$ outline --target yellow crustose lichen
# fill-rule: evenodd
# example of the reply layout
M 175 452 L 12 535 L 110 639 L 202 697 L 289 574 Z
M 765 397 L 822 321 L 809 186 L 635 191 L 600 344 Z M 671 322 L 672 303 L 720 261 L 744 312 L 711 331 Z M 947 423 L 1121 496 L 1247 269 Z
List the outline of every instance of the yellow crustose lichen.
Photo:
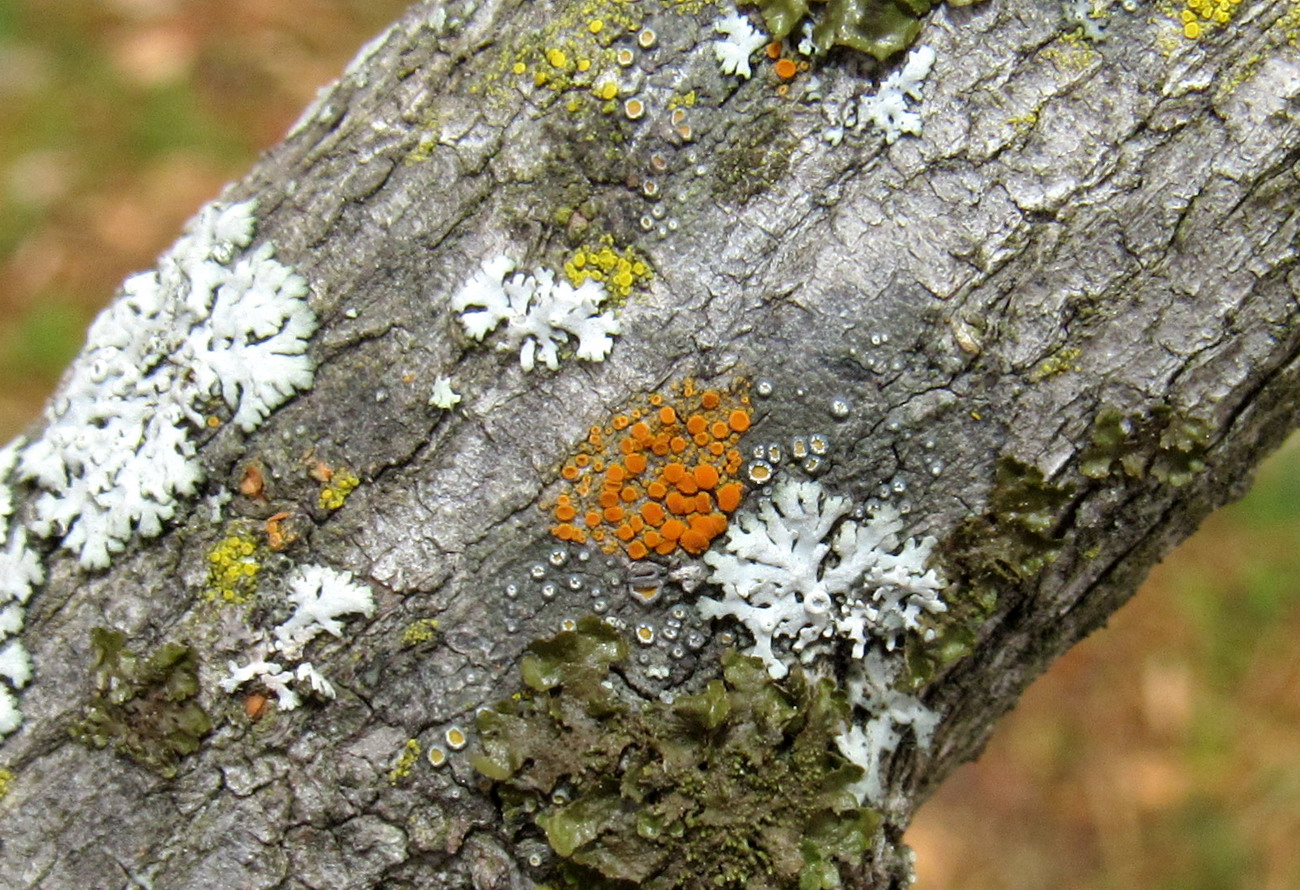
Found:
M 9 793 L 14 777 L 13 772 L 8 769 L 0 769 L 0 801 Z
M 340 469 L 333 472 L 329 480 L 319 493 L 319 506 L 324 509 L 337 510 L 343 506 L 348 496 L 360 483 L 360 479 L 349 469 Z
M 204 595 L 209 601 L 242 604 L 252 600 L 256 592 L 257 580 L 261 567 L 258 557 L 259 543 L 250 531 L 239 531 L 229 535 L 217 542 L 207 554 L 208 577 Z
M 1186 0 L 1186 5 L 1180 14 L 1184 36 L 1189 39 L 1196 39 L 1200 37 L 1205 27 L 1210 24 L 1227 24 L 1231 19 L 1236 7 L 1240 5 L 1241 0 Z
M 388 780 L 391 785 L 396 785 L 410 775 L 415 765 L 419 760 L 422 753 L 422 747 L 417 739 L 411 738 L 405 744 L 393 767 L 388 774 Z
M 611 236 L 605 236 L 598 243 L 579 248 L 566 261 L 563 266 L 564 275 L 574 287 L 580 287 L 586 280 L 591 279 L 602 283 L 615 300 L 627 300 L 634 286 L 645 284 L 652 279 L 653 273 L 647 263 L 630 247 L 616 251 Z

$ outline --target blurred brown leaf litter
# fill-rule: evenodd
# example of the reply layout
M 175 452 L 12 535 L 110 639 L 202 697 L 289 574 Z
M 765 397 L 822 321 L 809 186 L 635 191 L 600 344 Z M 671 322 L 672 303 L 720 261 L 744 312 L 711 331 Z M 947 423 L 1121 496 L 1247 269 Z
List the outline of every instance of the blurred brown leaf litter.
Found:
M 918 890 L 1295 890 L 1300 882 L 1300 586 L 1300 449 L 1293 444 L 1261 470 L 1261 482 L 1244 501 L 1219 513 L 1155 572 L 1142 591 L 1102 630 L 1059 661 L 1003 722 L 980 761 L 962 768 L 923 809 L 907 837 L 918 851 Z M 127 274 L 150 267 L 195 210 L 281 137 L 320 87 L 336 77 L 357 49 L 403 10 L 403 0 L 0 0 L 0 383 L 0 441 L 18 433 L 36 416 L 58 375 L 80 346 L 85 327 Z

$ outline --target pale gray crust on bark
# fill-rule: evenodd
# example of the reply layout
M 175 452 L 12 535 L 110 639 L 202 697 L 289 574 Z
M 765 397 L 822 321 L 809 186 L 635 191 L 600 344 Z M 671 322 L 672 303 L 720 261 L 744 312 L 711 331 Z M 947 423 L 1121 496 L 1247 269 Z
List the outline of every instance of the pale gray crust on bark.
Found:
M 204 447 L 210 492 L 233 487 L 250 458 L 265 462 L 269 502 L 235 499 L 227 514 L 263 518 L 287 503 L 311 517 L 285 559 L 347 567 L 375 589 L 379 612 L 315 653 L 339 689 L 338 700 L 252 723 L 216 683 L 247 650 L 243 615 L 200 604 L 205 552 L 223 530 L 198 503 L 160 539 L 135 544 L 105 573 L 84 574 L 66 553 L 49 559 L 50 579 L 31 602 L 24 637 L 38 675 L 21 700 L 28 722 L 0 751 L 16 782 L 0 806 L 0 886 L 19 888 L 524 888 L 534 876 L 501 829 L 497 809 L 463 755 L 390 783 L 388 774 L 407 739 L 429 741 L 515 690 L 522 647 L 590 608 L 588 592 L 508 600 L 503 591 L 553 548 L 543 501 L 568 450 L 622 403 L 679 379 L 771 378 L 776 394 L 758 405 L 752 442 L 823 430 L 835 444 L 825 484 L 862 502 L 896 478 L 906 482 L 910 532 L 948 538 L 966 519 L 984 514 L 999 458 L 1012 455 L 1074 491 L 1060 518 L 1060 557 L 1031 583 L 1006 587 L 973 655 L 948 668 L 921 696 L 945 717 L 928 753 L 905 745 L 891 763 L 891 839 L 952 768 L 977 754 L 996 720 L 1053 658 L 1106 620 L 1158 559 L 1216 506 L 1242 492 L 1254 464 L 1296 424 L 1300 210 L 1300 52 L 1268 35 L 1285 2 L 1246 9 L 1229 28 L 1165 56 L 1146 15 L 1114 16 L 1106 43 L 1082 48 L 1060 41 L 1063 21 L 1053 4 L 990 2 L 935 12 L 921 36 L 939 55 L 925 92 L 925 134 L 887 147 L 875 135 L 828 146 L 818 105 L 775 98 L 771 83 L 720 77 L 706 48 L 649 76 L 698 88 L 693 143 L 672 140 L 660 113 L 641 121 L 540 110 L 516 88 L 475 92 L 511 40 L 547 20 L 544 4 L 453 4 L 444 23 L 434 4 L 417 4 L 226 197 L 258 200 L 259 234 L 309 281 L 323 329 L 315 337 L 316 385 L 248 437 L 223 428 Z M 526 264 L 554 263 L 564 239 L 552 216 L 575 180 L 601 204 L 604 225 L 650 258 L 656 279 L 621 310 L 623 332 L 605 363 L 565 362 L 557 373 L 522 373 L 516 359 L 465 339 L 448 297 L 485 257 L 527 249 Z M 112 752 L 83 749 L 66 732 L 90 696 L 88 631 L 97 625 L 121 629 L 140 652 L 179 639 L 200 650 L 204 702 L 219 728 L 169 781 Z M 1138 414 L 1162 405 L 1209 423 L 1208 469 L 1186 485 L 1080 477 L 1076 460 L 1104 406 Z M 358 470 L 364 482 L 336 514 L 312 509 L 317 487 L 302 471 L 305 454 Z M 675 231 L 643 233 L 638 221 L 653 206 L 635 187 L 654 151 L 670 158 L 662 189 Z M 771 154 L 758 145 L 737 192 L 712 185 L 762 115 L 777 115 Z M 870 65 L 837 53 L 821 71 L 828 93 L 867 83 Z M 710 40 L 708 13 L 656 23 L 666 47 Z M 715 663 L 716 643 L 676 663 L 670 683 L 689 685 Z M 449 374 L 466 400 L 447 413 L 426 404 L 434 379 Z M 404 647 L 401 631 L 424 616 L 440 620 L 436 644 Z M 886 855 L 865 887 L 898 886 L 904 871 Z M 613 159 L 578 138 L 626 136 Z M 649 612 L 611 593 L 614 612 L 633 620 Z M 835 396 L 853 405 L 847 420 L 828 413 Z M 602 565 L 591 573 L 617 583 L 622 569 Z

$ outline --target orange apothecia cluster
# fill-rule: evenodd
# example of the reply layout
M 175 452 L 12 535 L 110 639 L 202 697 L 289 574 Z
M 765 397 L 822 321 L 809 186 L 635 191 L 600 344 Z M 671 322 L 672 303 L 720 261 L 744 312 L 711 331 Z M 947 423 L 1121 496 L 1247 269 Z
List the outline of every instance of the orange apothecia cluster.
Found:
M 668 555 L 679 547 L 692 555 L 701 554 L 727 527 L 727 516 L 739 506 L 745 490 L 739 476 L 745 461 L 737 443 L 752 421 L 748 395 L 740 382 L 728 390 L 697 390 L 692 380 L 683 383 L 680 399 L 651 394 L 645 404 L 613 417 L 608 427 L 593 426 L 587 439 L 560 471 L 563 479 L 572 487 L 549 508 L 557 523 L 551 530 L 559 539 L 577 542 L 594 541 L 610 554 L 621 548 L 631 559 L 641 559 L 653 553 Z

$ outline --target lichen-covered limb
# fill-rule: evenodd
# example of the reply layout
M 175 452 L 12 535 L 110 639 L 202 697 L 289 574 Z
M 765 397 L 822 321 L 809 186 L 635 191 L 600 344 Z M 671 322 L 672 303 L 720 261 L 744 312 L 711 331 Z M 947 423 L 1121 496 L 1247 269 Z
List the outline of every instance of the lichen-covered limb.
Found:
M 1049 661 L 1107 618 L 1157 558 L 1243 485 L 1257 459 L 1295 425 L 1300 386 L 1296 183 L 1300 57 L 1280 2 L 1188 38 L 1177 22 L 1113 11 L 1102 44 L 1063 34 L 1060 10 L 1035 3 L 940 7 L 923 21 L 919 42 L 935 51 L 919 108 L 922 133 L 885 137 L 845 118 L 891 74 L 839 49 L 813 60 L 780 46 L 794 70 L 754 51 L 748 80 L 718 71 L 712 7 L 613 3 L 417 4 L 221 202 L 227 208 L 257 200 L 255 235 L 237 219 L 212 218 L 191 280 L 169 265 L 130 281 L 91 339 L 141 359 L 133 373 L 69 375 L 65 395 L 111 396 L 111 388 L 169 382 L 188 395 L 167 414 L 92 412 L 57 403 L 27 441 L 48 442 L 3 471 L 4 530 L 0 628 L 30 659 L 8 652 L 0 688 L 7 793 L 0 802 L 0 885 L 19 888 L 117 886 L 506 888 L 540 883 L 560 854 L 532 824 L 505 818 L 473 769 L 476 711 L 520 691 L 519 664 L 527 645 L 598 609 L 623 621 L 636 647 L 615 680 L 622 701 L 703 692 L 718 673 L 722 650 L 755 646 L 739 608 L 705 621 L 696 603 L 729 595 L 692 556 L 628 561 L 554 550 L 550 516 L 562 466 L 625 405 L 672 387 L 745 384 L 754 410 L 742 447 L 785 478 L 815 477 L 829 498 L 800 548 L 822 556 L 821 582 L 863 544 L 838 537 L 887 506 L 899 515 L 898 541 L 930 537 L 945 610 L 927 609 L 888 646 L 853 651 L 866 629 L 807 641 L 857 696 L 892 700 L 889 725 L 864 719 L 841 748 L 875 751 L 883 827 L 859 887 L 901 887 L 906 868 L 897 842 L 914 809 L 956 765 L 978 752 L 995 720 Z M 488 257 L 511 256 L 521 269 L 564 269 L 576 251 L 608 239 L 654 271 L 617 300 L 618 338 L 547 340 L 525 337 L 499 352 L 489 317 L 469 330 L 454 297 Z M 128 734 L 124 749 L 177 769 L 169 780 L 111 746 L 86 748 L 66 734 L 97 698 L 92 629 L 123 633 L 125 653 L 193 652 L 197 692 L 179 711 L 211 715 L 212 731 L 159 752 L 156 733 Z M 220 682 L 295 612 L 287 581 L 302 564 L 345 569 L 374 592 L 374 614 L 350 613 L 344 636 L 303 639 L 303 656 L 336 693 L 281 712 L 255 680 L 228 693 Z M 181 298 L 170 310 L 233 351 L 307 333 L 307 317 L 250 306 L 223 314 L 217 275 L 301 296 L 321 325 L 300 354 L 316 368 L 310 390 L 296 360 L 232 369 L 177 361 L 158 294 L 211 296 L 212 320 Z M 255 603 L 221 605 L 204 598 L 213 548 L 238 533 L 265 541 Z M 87 424 L 140 460 L 72 461 Z M 238 276 L 264 242 L 305 281 Z M 338 508 L 320 498 L 335 468 L 349 466 L 361 481 Z M 157 682 L 113 707 L 167 715 Z M 879 650 L 900 673 L 872 694 L 864 658 Z M 455 380 L 454 410 L 428 404 L 438 379 Z M 819 433 L 831 444 L 818 463 L 790 456 Z M 119 739 L 133 721 L 100 709 Z M 752 491 L 734 516 L 764 515 Z M 771 657 L 789 656 L 794 641 L 775 634 Z M 148 321 L 163 340 L 131 339 Z M 436 617 L 437 635 L 404 633 Z M 861 515 L 825 507 L 845 497 Z

